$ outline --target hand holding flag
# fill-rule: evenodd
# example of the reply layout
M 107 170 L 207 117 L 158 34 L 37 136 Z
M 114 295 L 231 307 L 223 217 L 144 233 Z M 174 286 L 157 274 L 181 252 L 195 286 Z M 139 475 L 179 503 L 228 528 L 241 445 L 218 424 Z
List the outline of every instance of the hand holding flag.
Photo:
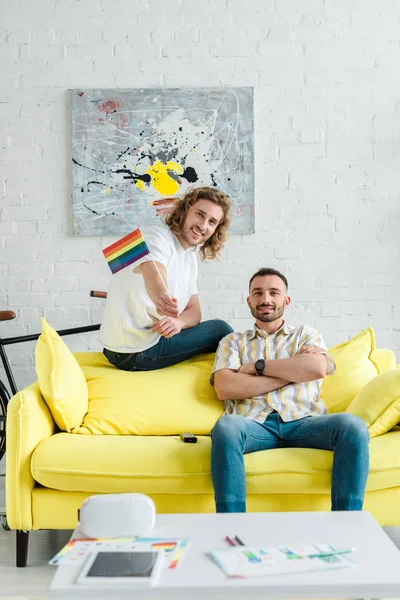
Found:
M 163 291 L 156 300 L 155 304 L 157 311 L 160 315 L 164 315 L 175 318 L 178 318 L 179 314 L 178 307 L 178 303 L 176 299 L 171 297 L 170 295 Z
M 154 302 L 158 313 L 176 318 L 179 316 L 177 299 L 171 297 L 164 279 L 156 263 L 151 256 L 150 251 L 139 228 L 132 232 L 106 248 L 102 251 L 113 274 L 133 264 L 145 256 L 149 254 L 160 279 L 165 290 L 159 296 Z

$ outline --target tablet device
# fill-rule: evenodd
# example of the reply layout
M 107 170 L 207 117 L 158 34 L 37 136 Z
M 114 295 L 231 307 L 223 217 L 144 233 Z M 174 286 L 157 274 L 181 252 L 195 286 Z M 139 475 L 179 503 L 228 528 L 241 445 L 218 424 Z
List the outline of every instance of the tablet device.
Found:
M 162 567 L 164 552 L 160 551 L 146 550 L 117 551 L 111 552 L 98 550 L 89 554 L 76 580 L 76 584 L 98 586 L 112 586 L 133 587 L 138 585 L 145 586 L 153 586 L 158 580 Z

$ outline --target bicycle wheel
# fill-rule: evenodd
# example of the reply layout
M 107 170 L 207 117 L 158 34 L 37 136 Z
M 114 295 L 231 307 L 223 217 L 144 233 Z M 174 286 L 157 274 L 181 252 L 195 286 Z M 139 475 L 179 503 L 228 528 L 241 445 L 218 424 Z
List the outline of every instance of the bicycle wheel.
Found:
M 2 459 L 5 452 L 6 440 L 6 418 L 8 401 L 10 400 L 10 396 L 7 389 L 4 385 L 0 379 L 0 460 Z

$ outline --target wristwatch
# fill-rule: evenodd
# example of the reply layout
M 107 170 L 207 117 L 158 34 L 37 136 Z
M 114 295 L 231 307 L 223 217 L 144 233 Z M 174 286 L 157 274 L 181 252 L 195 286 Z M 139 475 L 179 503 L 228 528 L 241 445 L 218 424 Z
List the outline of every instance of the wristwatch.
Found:
M 260 359 L 255 362 L 255 364 L 256 374 L 260 376 L 264 374 L 263 373 L 265 366 L 265 362 L 267 362 L 263 359 Z

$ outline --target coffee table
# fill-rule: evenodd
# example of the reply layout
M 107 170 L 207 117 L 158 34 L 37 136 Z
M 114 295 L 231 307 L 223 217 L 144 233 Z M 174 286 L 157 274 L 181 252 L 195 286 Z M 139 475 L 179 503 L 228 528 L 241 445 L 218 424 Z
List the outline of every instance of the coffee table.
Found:
M 133 590 L 88 588 L 73 584 L 80 567 L 59 566 L 49 588 L 49 600 L 85 600 L 89 598 L 110 598 L 117 600 L 133 596 L 137 600 L 158 600 L 162 598 L 200 600 L 220 600 L 240 598 L 253 600 L 301 598 L 381 598 L 400 597 L 400 552 L 371 515 L 367 512 L 293 512 L 287 513 L 207 514 L 180 514 L 158 515 L 153 537 L 190 537 L 190 545 L 177 570 L 163 570 L 158 585 L 150 588 L 140 588 Z M 299 545 L 326 542 L 338 548 L 356 547 L 357 551 L 352 555 L 359 565 L 355 568 L 248 579 L 229 579 L 207 554 L 211 549 L 227 547 L 225 535 L 238 535 L 247 546 Z

